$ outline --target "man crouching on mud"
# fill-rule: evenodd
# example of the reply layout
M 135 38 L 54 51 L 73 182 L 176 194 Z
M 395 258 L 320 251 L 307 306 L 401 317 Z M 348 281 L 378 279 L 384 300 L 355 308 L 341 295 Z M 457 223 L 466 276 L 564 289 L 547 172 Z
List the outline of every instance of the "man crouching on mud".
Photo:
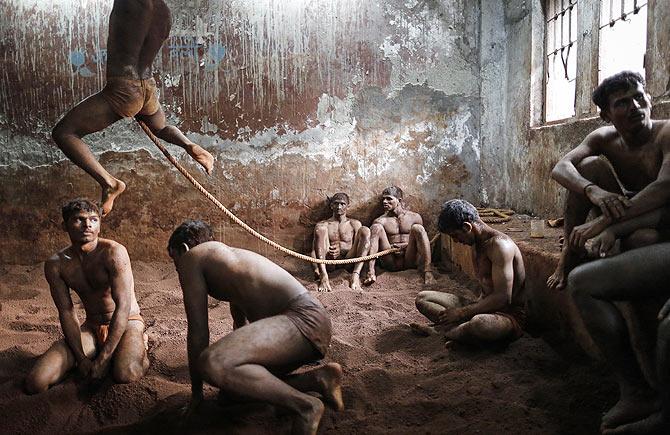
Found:
M 187 342 L 189 366 L 193 395 L 186 415 L 193 413 L 203 399 L 203 381 L 219 388 L 224 392 L 288 408 L 296 413 L 293 425 L 293 434 L 316 434 L 324 409 L 322 401 L 305 392 L 320 392 L 323 401 L 338 410 L 343 409 L 341 394 L 341 367 L 334 362 L 300 374 L 288 374 L 307 363 L 324 357 L 331 339 L 331 323 L 330 316 L 320 302 L 312 297 L 302 285 L 286 271 L 267 259 L 253 252 L 236 248 L 214 241 L 211 227 L 204 222 L 189 220 L 177 227 L 169 239 L 168 251 L 175 264 L 182 289 L 188 325 Z M 207 296 L 229 302 L 233 323 L 233 331 L 210 346 L 209 336 Z

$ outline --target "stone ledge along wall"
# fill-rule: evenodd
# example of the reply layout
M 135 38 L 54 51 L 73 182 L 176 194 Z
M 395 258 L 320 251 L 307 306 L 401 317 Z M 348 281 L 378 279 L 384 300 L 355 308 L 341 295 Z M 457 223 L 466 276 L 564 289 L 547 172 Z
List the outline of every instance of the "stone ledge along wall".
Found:
M 422 214 L 431 234 L 435 231 L 435 217 L 444 198 L 460 196 L 476 202 L 480 189 L 479 3 L 462 0 L 392 0 L 379 3 L 361 0 L 232 1 L 168 0 L 174 19 L 171 34 L 157 57 L 153 71 L 168 120 L 215 155 L 214 175 L 206 177 L 179 147 L 169 148 L 220 201 L 253 227 L 286 246 L 304 252 L 309 250 L 314 221 L 327 216 L 324 197 L 338 191 L 348 191 L 353 201 L 350 214 L 368 224 L 380 212 L 378 195 L 385 186 L 395 184 L 404 188 L 410 208 Z M 0 263 L 26 263 L 40 261 L 68 243 L 60 227 L 60 205 L 67 199 L 82 195 L 98 201 L 99 186 L 66 158 L 50 139 L 51 128 L 71 106 L 101 89 L 105 82 L 107 24 L 112 2 L 100 0 L 7 0 L 0 3 L 0 146 Z M 273 256 L 274 252 L 233 226 L 172 167 L 132 120 L 124 120 L 85 139 L 110 172 L 129 185 L 103 224 L 103 235 L 125 243 L 134 259 L 166 260 L 165 245 L 172 228 L 186 218 L 204 218 L 214 225 L 218 240 Z

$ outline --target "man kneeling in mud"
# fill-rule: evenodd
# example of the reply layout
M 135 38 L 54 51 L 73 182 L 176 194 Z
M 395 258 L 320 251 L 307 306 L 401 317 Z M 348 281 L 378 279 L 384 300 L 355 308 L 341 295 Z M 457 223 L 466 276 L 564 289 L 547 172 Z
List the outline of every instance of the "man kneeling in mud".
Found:
M 100 210 L 94 203 L 84 199 L 74 199 L 62 207 L 63 226 L 71 241 L 71 245 L 57 253 L 45 262 L 45 275 L 50 287 L 51 295 L 58 311 L 64 339 L 56 342 L 38 360 L 25 381 L 26 392 L 30 394 L 40 393 L 62 380 L 70 369 L 76 366 L 79 373 L 91 380 L 102 379 L 110 369 L 116 382 L 125 383 L 136 381 L 143 376 L 149 365 L 146 353 L 146 340 L 145 327 L 135 295 L 133 278 L 129 256 L 124 246 L 112 240 L 99 238 L 100 226 Z M 86 320 L 80 326 L 70 293 L 71 289 L 78 294 L 86 313 Z
M 440 232 L 448 235 L 459 243 L 474 246 L 473 262 L 482 290 L 481 296 L 477 301 L 468 304 L 456 295 L 437 291 L 423 291 L 418 294 L 415 302 L 418 310 L 427 317 L 441 330 L 446 330 L 445 336 L 449 340 L 473 343 L 483 343 L 501 340 L 514 340 L 521 337 L 526 315 L 517 300 L 525 279 L 525 271 L 522 256 L 517 246 L 507 235 L 488 226 L 480 218 L 475 207 L 466 201 L 455 199 L 445 203 L 439 216 L 438 225 Z M 412 324 L 411 326 L 416 333 L 424 335 L 435 332 L 433 328 L 422 325 Z
M 188 325 L 187 341 L 189 365 L 192 387 L 192 398 L 186 414 L 191 414 L 203 399 L 203 381 L 219 388 L 225 393 L 257 400 L 288 408 L 296 413 L 293 425 L 293 434 L 316 434 L 324 409 L 322 401 L 305 392 L 321 393 L 322 400 L 337 410 L 343 409 L 341 394 L 341 367 L 334 362 L 299 374 L 288 374 L 305 364 L 324 357 L 331 339 L 331 323 L 330 316 L 320 302 L 311 296 L 303 286 L 285 270 L 258 254 L 214 241 L 211 227 L 202 221 L 187 221 L 176 228 L 169 240 L 168 251 L 175 264 L 182 289 Z M 213 344 L 209 344 L 208 310 L 207 296 L 229 302 L 233 323 L 233 331 Z
M 350 201 L 349 197 L 346 193 L 340 192 L 328 199 L 328 204 L 332 212 L 332 217 L 326 220 L 317 223 L 314 232 L 314 238 L 312 256 L 321 259 L 344 259 L 365 256 L 370 249 L 370 230 L 359 221 L 348 217 L 347 212 Z M 319 281 L 318 291 L 332 291 L 327 272 L 326 264 L 314 264 L 315 275 Z M 363 265 L 362 261 L 354 264 L 350 282 L 350 289 L 361 291 L 360 275 Z

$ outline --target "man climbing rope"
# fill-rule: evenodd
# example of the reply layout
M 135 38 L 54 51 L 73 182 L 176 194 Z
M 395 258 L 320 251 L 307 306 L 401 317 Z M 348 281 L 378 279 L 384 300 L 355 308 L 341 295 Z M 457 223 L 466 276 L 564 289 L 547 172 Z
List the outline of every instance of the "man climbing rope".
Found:
M 126 188 L 125 183 L 109 174 L 96 159 L 82 138 L 87 135 L 104 129 L 124 117 L 133 117 L 144 122 L 157 137 L 181 147 L 202 166 L 208 174 L 212 172 L 213 158 L 211 154 L 187 138 L 176 126 L 166 125 L 165 115 L 158 100 L 155 81 L 151 76 L 151 66 L 160 48 L 169 35 L 171 24 L 170 10 L 163 0 L 115 0 L 110 17 L 107 47 L 108 59 L 106 75 L 107 83 L 103 90 L 83 100 L 68 112 L 53 129 L 52 136 L 58 146 L 70 160 L 94 178 L 102 188 L 101 202 L 102 216 L 106 215 L 112 210 L 114 201 Z

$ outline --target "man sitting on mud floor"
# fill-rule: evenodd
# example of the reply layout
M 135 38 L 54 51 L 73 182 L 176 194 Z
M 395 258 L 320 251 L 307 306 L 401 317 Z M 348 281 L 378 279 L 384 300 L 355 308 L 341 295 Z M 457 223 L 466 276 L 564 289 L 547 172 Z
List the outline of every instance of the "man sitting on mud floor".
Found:
M 211 227 L 202 221 L 186 221 L 175 230 L 169 240 L 168 251 L 174 261 L 182 288 L 188 325 L 187 346 L 192 389 L 192 398 L 186 414 L 191 415 L 203 400 L 203 380 L 219 388 L 225 393 L 257 400 L 288 408 L 297 414 L 293 423 L 293 434 L 315 434 L 324 411 L 323 402 L 306 392 L 319 392 L 323 401 L 338 410 L 342 410 L 341 383 L 342 372 L 339 364 L 332 363 L 298 374 L 289 374 L 304 364 L 323 358 L 327 351 L 331 337 L 331 321 L 328 313 L 319 301 L 312 297 L 302 285 L 286 271 L 269 260 L 253 252 L 236 248 L 214 241 Z M 209 337 L 207 296 L 229 302 L 233 323 L 233 331 L 210 346 Z
M 111 368 L 114 381 L 121 383 L 134 382 L 143 376 L 149 365 L 147 356 L 145 327 L 135 295 L 133 278 L 129 257 L 125 247 L 115 241 L 99 238 L 100 226 L 99 208 L 86 199 L 75 199 L 62 207 L 63 226 L 71 241 L 71 245 L 56 254 L 45 262 L 45 273 L 55 305 L 58 311 L 64 339 L 56 342 L 37 361 L 34 367 L 25 380 L 25 389 L 30 394 L 42 392 L 62 380 L 70 369 L 76 366 L 79 374 L 93 380 L 100 380 Z M 69 290 L 75 291 L 81 300 L 86 313 L 86 320 L 80 326 Z
M 394 247 L 401 251 L 380 257 L 382 267 L 393 272 L 418 267 L 423 274 L 424 284 L 434 284 L 435 280 L 432 273 L 430 240 L 424 227 L 422 218 L 419 214 L 405 209 L 402 202 L 403 192 L 398 186 L 386 187 L 382 193 L 382 205 L 385 211 L 383 215 L 375 219 L 370 229 L 370 255 Z M 376 281 L 375 266 L 376 259 L 371 259 L 368 264 L 368 274 L 363 284 L 370 285 Z
M 552 177 L 568 190 L 565 212 L 564 234 L 565 238 L 561 257 L 556 270 L 546 283 L 551 288 L 564 289 L 568 274 L 579 262 L 584 253 L 583 247 L 586 240 L 597 235 L 613 222 L 626 220 L 665 205 L 670 198 L 670 123 L 666 120 L 651 120 L 651 104 L 649 96 L 644 89 L 644 79 L 637 73 L 625 71 L 605 79 L 593 93 L 593 100 L 600 109 L 600 117 L 613 125 L 599 128 L 587 136 L 581 144 L 567 154 L 557 163 L 552 172 Z M 658 242 L 660 237 L 654 230 L 631 233 L 623 241 L 623 249 L 630 249 Z M 593 207 L 601 216 L 585 223 L 590 211 Z M 611 165 L 599 156 L 605 156 Z
M 316 258 L 327 259 L 353 258 L 367 255 L 370 247 L 370 230 L 355 219 L 348 218 L 346 214 L 350 201 L 347 194 L 340 192 L 327 199 L 333 216 L 327 220 L 318 222 L 315 228 L 312 256 Z M 332 291 L 327 272 L 327 267 L 323 264 L 314 265 L 315 276 L 319 281 L 318 292 Z M 353 290 L 362 290 L 360 283 L 360 274 L 364 262 L 354 263 L 349 287 Z
M 488 343 L 501 340 L 510 341 L 518 339 L 522 335 L 526 316 L 518 298 L 525 281 L 524 263 L 520 251 L 512 239 L 505 234 L 490 227 L 481 220 L 475 207 L 466 201 L 455 199 L 445 203 L 439 216 L 438 225 L 440 232 L 448 235 L 459 243 L 474 246 L 473 263 L 482 291 L 480 298 L 474 303 L 464 303 L 463 299 L 456 295 L 437 291 L 423 291 L 418 294 L 415 302 L 418 310 L 429 319 L 440 330 L 446 330 L 445 336 L 449 340 L 471 343 Z M 412 328 L 417 334 L 425 335 L 436 332 L 433 328 L 411 323 Z
M 52 136 L 58 146 L 70 160 L 94 178 L 102 187 L 101 208 L 103 217 L 112 210 L 115 198 L 126 189 L 125 183 L 109 174 L 100 164 L 82 139 L 86 135 L 102 130 L 124 117 L 134 117 L 144 122 L 157 137 L 181 147 L 210 173 L 213 166 L 213 158 L 211 154 L 185 137 L 177 127 L 166 124 L 166 118 L 158 100 L 155 80 L 151 76 L 151 64 L 170 32 L 171 22 L 170 12 L 163 0 L 115 0 L 110 16 L 107 46 L 107 82 L 104 89 L 80 102 L 63 117 L 53 129 Z
M 661 243 L 628 251 L 622 254 L 584 264 L 574 269 L 568 277 L 568 288 L 581 314 L 587 329 L 613 371 L 619 386 L 620 397 L 617 403 L 603 416 L 600 429 L 603 434 L 653 434 L 670 433 L 670 315 L 670 300 L 657 315 L 659 321 L 656 353 L 657 391 L 650 387 L 639 365 L 631 340 L 627 323 L 614 303 L 618 301 L 639 301 L 644 304 L 650 298 L 661 297 L 670 298 L 670 290 L 667 283 L 670 279 L 670 268 L 667 263 L 670 256 L 670 243 Z M 630 229 L 616 229 L 624 233 Z

